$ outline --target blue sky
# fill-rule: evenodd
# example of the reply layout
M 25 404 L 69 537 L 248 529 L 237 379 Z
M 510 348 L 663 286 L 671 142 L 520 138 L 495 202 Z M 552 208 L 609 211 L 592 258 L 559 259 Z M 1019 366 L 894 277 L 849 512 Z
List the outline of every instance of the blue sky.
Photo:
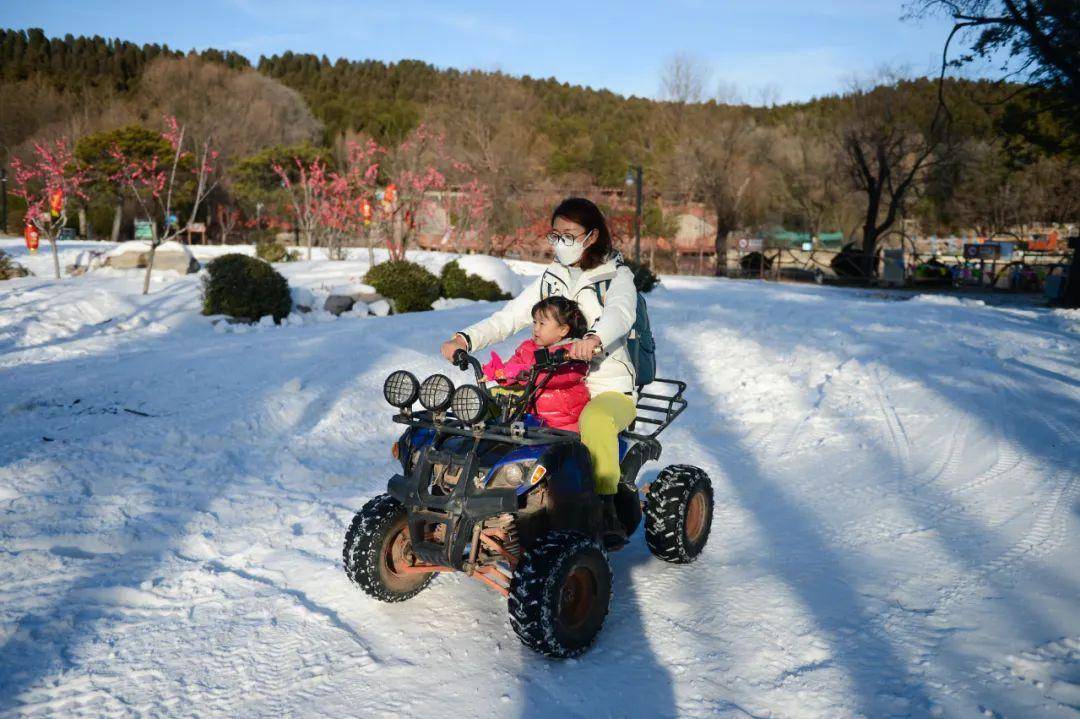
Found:
M 946 18 L 903 21 L 905 0 L 714 0 L 670 0 L 666 2 L 618 2 L 614 0 L 527 2 L 425 2 L 421 0 L 218 0 L 0 0 L 0 26 L 15 28 L 42 27 L 49 35 L 78 34 L 118 37 L 138 42 L 165 42 L 178 49 L 214 47 L 239 51 L 252 59 L 289 50 L 356 59 L 420 59 L 442 67 L 475 68 L 543 77 L 654 98 L 664 62 L 676 52 L 698 57 L 711 67 L 713 80 L 736 88 L 744 99 L 754 101 L 766 87 L 778 101 L 796 101 L 843 90 L 852 76 L 866 76 L 882 64 L 905 67 L 915 75 L 933 74 L 950 24 Z

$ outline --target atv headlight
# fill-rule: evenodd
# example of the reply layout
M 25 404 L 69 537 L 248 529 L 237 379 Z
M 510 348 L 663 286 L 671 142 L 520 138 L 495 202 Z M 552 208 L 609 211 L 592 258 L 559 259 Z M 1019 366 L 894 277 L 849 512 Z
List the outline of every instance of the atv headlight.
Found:
M 497 467 L 489 483 L 487 488 L 515 488 L 521 486 L 530 476 L 537 463 L 536 459 L 522 462 L 511 462 Z
M 415 376 L 404 370 L 399 370 L 390 374 L 385 381 L 383 390 L 385 399 L 393 406 L 404 409 L 416 401 L 419 391 L 419 383 Z
M 454 386 L 449 378 L 441 374 L 435 374 L 424 380 L 420 387 L 419 394 L 420 402 L 425 408 L 434 412 L 442 412 L 450 407 L 454 391 Z
M 475 385 L 466 384 L 459 387 L 454 391 L 451 407 L 456 417 L 468 424 L 476 424 L 482 420 L 486 412 L 486 400 L 481 390 Z

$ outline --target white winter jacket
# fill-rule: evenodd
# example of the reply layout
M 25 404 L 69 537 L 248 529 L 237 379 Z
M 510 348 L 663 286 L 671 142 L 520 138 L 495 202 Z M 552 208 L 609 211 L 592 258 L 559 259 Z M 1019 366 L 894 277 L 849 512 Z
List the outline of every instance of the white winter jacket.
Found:
M 473 352 L 503 340 L 532 324 L 532 306 L 542 299 L 554 295 L 560 295 L 576 301 L 589 324 L 589 333 L 597 336 L 602 344 L 603 354 L 592 361 L 586 383 L 593 397 L 608 390 L 635 395 L 636 385 L 633 366 L 626 348 L 626 339 L 636 319 L 637 297 L 632 270 L 620 263 L 616 254 L 605 263 L 581 273 L 576 282 L 571 283 L 568 270 L 557 262 L 551 263 L 540 276 L 520 294 L 491 316 L 461 331 Z

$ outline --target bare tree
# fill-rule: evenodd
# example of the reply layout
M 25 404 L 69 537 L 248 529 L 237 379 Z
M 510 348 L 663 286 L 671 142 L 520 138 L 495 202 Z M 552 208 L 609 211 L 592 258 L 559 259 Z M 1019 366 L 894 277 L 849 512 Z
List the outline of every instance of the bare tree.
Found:
M 778 199 L 782 208 L 781 215 L 797 215 L 803 227 L 812 235 L 819 235 L 824 228 L 846 227 L 850 223 L 851 193 L 836 148 L 830 143 L 827 131 L 806 117 L 797 115 L 789 125 L 778 128 L 771 138 L 771 161 L 776 170 L 780 193 Z
M 659 100 L 683 105 L 702 102 L 705 98 L 706 88 L 711 72 L 705 61 L 696 56 L 684 53 L 678 53 L 669 57 L 665 63 L 661 73 Z
M 748 108 L 739 104 L 733 85 L 720 80 L 711 103 L 703 104 L 705 83 L 710 74 L 708 66 L 697 57 L 676 54 L 666 63 L 660 84 L 660 96 L 669 102 L 665 120 L 667 126 L 659 130 L 674 149 L 660 169 L 663 185 L 669 194 L 681 201 L 697 200 L 706 203 L 716 214 L 716 275 L 726 275 L 728 238 L 743 222 L 748 209 L 757 204 L 760 198 L 757 194 L 764 170 L 761 135 Z
M 463 160 L 470 168 L 468 174 L 487 189 L 486 232 L 481 233 L 481 252 L 493 252 L 494 237 L 510 234 L 524 219 L 519 209 L 525 192 L 537 185 L 543 169 L 536 159 L 539 155 L 541 139 L 530 120 L 539 110 L 536 99 L 514 79 L 498 74 L 472 72 L 463 75 L 447 85 L 433 114 L 433 121 L 446 131 L 448 150 L 452 156 Z M 460 185 L 463 177 L 453 176 L 450 184 Z
M 856 85 L 843 100 L 845 108 L 835 136 L 854 189 L 864 194 L 866 203 L 862 231 L 862 253 L 861 268 L 865 277 L 876 274 L 876 252 L 879 238 L 891 228 L 920 189 L 927 173 L 935 161 L 935 154 L 943 150 L 945 119 L 940 103 L 930 118 L 921 115 L 912 108 L 925 107 L 926 103 L 912 103 L 910 95 L 916 90 L 889 70 L 881 70 L 877 87 L 870 89 Z
M 715 250 L 716 254 L 716 275 L 721 276 L 727 273 L 728 237 L 746 221 L 748 211 L 757 206 L 761 199 L 757 191 L 764 177 L 765 163 L 761 135 L 753 119 L 744 109 L 730 108 L 722 117 L 710 121 L 698 130 L 689 132 L 677 145 L 674 155 L 676 164 L 681 165 L 680 176 L 691 179 L 692 195 L 707 204 L 716 214 Z

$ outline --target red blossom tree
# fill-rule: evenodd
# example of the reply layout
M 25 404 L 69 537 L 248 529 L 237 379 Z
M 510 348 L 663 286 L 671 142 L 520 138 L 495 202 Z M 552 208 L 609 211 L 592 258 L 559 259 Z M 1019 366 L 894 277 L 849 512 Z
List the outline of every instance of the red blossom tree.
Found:
M 320 158 L 308 162 L 294 157 L 295 169 L 272 164 L 272 169 L 280 177 L 296 228 L 304 236 L 310 260 L 312 244 L 324 242 L 332 259 L 344 258 L 344 245 L 350 238 L 365 237 L 370 263 L 375 264 L 374 243 L 378 237 L 385 243 L 391 260 L 404 260 L 408 246 L 421 226 L 422 213 L 432 206 L 441 206 L 451 219 L 448 236 L 456 248 L 467 238 L 477 236 L 485 230 L 491 205 L 488 188 L 475 179 L 466 179 L 454 191 L 448 191 L 448 180 L 443 168 L 459 177 L 469 178 L 471 171 L 467 165 L 450 160 L 446 151 L 445 137 L 421 125 L 397 147 L 389 150 L 372 140 L 348 143 L 345 161 L 340 171 L 330 171 Z
M 409 243 L 416 232 L 418 215 L 427 194 L 445 189 L 447 182 L 446 177 L 437 167 L 450 165 L 446 155 L 445 135 L 433 131 L 421 124 L 396 148 L 389 154 L 390 183 L 383 192 L 379 205 L 380 228 L 384 237 L 391 261 L 403 260 Z
M 352 142 L 347 143 L 347 156 L 344 172 L 334 175 L 331 189 L 326 202 L 327 225 L 331 230 L 331 243 L 337 243 L 337 252 L 341 252 L 340 245 L 349 236 L 364 236 L 368 249 L 369 263 L 374 265 L 374 239 L 373 226 L 377 221 L 378 202 L 377 197 L 380 163 L 386 153 L 385 149 L 371 139 L 364 143 Z
M 489 253 L 494 250 L 494 242 L 488 231 L 490 214 L 492 206 L 490 189 L 475 177 L 456 187 L 440 193 L 441 206 L 449 220 L 442 241 L 455 251 L 461 252 L 467 249 L 479 249 Z M 455 170 L 462 175 L 471 172 L 471 168 L 463 163 L 455 163 Z M 480 238 L 486 238 L 486 242 L 481 246 Z
M 86 169 L 77 165 L 64 137 L 51 144 L 35 143 L 33 160 L 25 164 L 16 157 L 11 163 L 14 180 L 14 194 L 24 199 L 27 205 L 26 220 L 45 236 L 51 247 L 55 278 L 61 278 L 56 241 L 60 231 L 67 224 L 69 203 L 74 197 L 88 202 L 89 198 L 82 189 L 89 181 Z
M 200 144 L 188 136 L 185 127 L 180 125 L 175 117 L 165 116 L 166 130 L 161 134 L 172 148 L 172 157 L 162 158 L 155 154 L 148 159 L 127 157 L 118 145 L 109 152 L 120 168 L 111 179 L 131 194 L 152 225 L 152 236 L 143 286 L 143 295 L 148 294 L 155 254 L 158 247 L 186 232 L 195 221 L 201 205 L 217 184 L 216 165 L 219 153 L 213 149 L 209 137 Z M 185 223 L 170 221 L 176 204 L 185 199 L 190 202 L 190 212 Z M 191 150 L 184 148 L 189 141 Z
M 326 216 L 325 202 L 330 179 L 326 163 L 317 156 L 308 163 L 298 157 L 293 159 L 296 169 L 295 177 L 280 164 L 273 164 L 272 169 L 280 178 L 297 231 L 302 235 L 307 251 L 307 260 L 312 260 L 312 246 L 319 234 Z

